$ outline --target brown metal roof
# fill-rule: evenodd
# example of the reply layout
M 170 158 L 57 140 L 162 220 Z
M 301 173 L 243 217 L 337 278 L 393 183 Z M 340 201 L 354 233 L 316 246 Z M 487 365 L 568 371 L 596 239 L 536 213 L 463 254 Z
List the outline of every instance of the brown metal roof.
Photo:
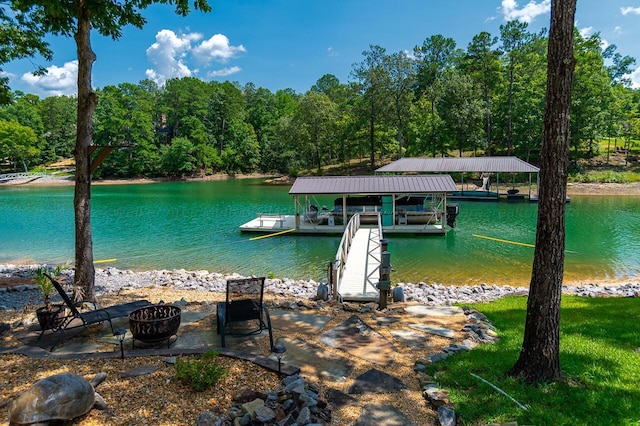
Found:
M 372 194 L 409 194 L 442 193 L 456 191 L 457 187 L 450 175 L 407 175 L 405 176 L 334 176 L 312 177 L 298 177 L 288 193 L 292 195 L 333 194 L 357 194 L 361 195 Z
M 502 172 L 517 173 L 538 173 L 540 169 L 516 157 L 510 156 L 497 156 L 495 157 L 426 158 L 403 158 L 387 165 L 376 170 L 376 173 L 384 173 L 386 172 L 397 173 L 415 172 L 420 173 L 442 173 L 465 172 L 491 172 L 498 173 Z

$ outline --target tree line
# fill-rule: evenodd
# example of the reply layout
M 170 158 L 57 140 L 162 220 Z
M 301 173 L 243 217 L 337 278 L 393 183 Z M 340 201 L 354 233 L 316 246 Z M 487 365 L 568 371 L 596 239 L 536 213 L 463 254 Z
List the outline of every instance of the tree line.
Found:
M 332 74 L 323 75 L 304 95 L 287 88 L 273 92 L 250 83 L 243 85 L 232 82 L 205 81 L 191 77 L 169 80 L 162 88 L 149 80 L 96 89 L 99 101 L 93 116 L 93 144 L 100 146 L 117 146 L 93 176 L 118 178 L 203 175 L 220 172 L 229 173 L 274 172 L 295 175 L 302 170 L 318 170 L 330 165 L 348 166 L 354 159 L 366 159 L 372 168 L 381 162 L 406 156 L 449 156 L 471 151 L 477 155 L 514 155 L 538 165 L 542 136 L 547 64 L 547 31 L 530 32 L 526 23 L 511 21 L 501 26 L 499 37 L 482 31 L 462 50 L 453 39 L 440 35 L 430 36 L 410 52 L 389 53 L 381 46 L 371 45 L 351 68 L 350 81 L 342 82 Z M 608 137 L 617 146 L 640 138 L 640 91 L 631 88 L 628 76 L 636 59 L 619 54 L 613 45 L 604 48 L 599 33 L 583 37 L 576 29 L 574 51 L 576 61 L 571 108 L 570 158 L 573 163 L 599 154 L 599 141 Z M 54 96 L 41 99 L 37 95 L 14 92 L 10 103 L 0 108 L 0 164 L 6 170 L 21 170 L 72 156 L 76 141 L 76 97 Z

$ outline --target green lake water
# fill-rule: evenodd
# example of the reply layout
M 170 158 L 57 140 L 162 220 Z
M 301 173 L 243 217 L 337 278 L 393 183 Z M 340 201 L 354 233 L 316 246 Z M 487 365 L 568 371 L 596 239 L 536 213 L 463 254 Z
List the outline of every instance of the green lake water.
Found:
M 316 280 L 324 277 L 328 262 L 334 259 L 340 236 L 304 236 L 286 235 L 250 241 L 251 234 L 241 234 L 237 227 L 255 217 L 256 213 L 293 213 L 293 199 L 288 193 L 289 186 L 264 185 L 260 179 L 200 182 L 181 182 L 135 185 L 94 185 L 92 189 L 92 223 L 95 260 L 116 258 L 115 262 L 97 265 L 136 270 L 159 269 L 204 269 L 214 272 L 267 275 Z M 525 285 L 529 283 L 533 248 L 480 238 L 475 235 L 527 244 L 535 243 L 537 203 L 461 202 L 457 226 L 445 236 L 388 236 L 393 268 L 392 281 L 401 281 L 454 284 L 502 284 Z M 565 262 L 565 281 L 597 279 L 636 278 L 640 275 L 640 196 L 574 196 L 567 206 L 567 252 Z M 0 263 L 15 261 L 61 263 L 74 260 L 73 187 L 13 187 L 0 187 Z M 332 204 L 330 198 L 318 200 L 321 204 Z

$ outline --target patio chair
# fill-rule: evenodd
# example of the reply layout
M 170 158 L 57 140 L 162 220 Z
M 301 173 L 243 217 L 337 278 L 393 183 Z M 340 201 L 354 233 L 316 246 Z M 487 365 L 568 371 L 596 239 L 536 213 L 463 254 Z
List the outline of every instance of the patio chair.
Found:
M 50 320 L 48 325 L 44 327 L 38 338 L 39 341 L 47 330 L 60 334 L 50 349 L 51 352 L 64 336 L 63 331 L 108 321 L 111 328 L 112 333 L 114 333 L 112 319 L 117 318 L 124 317 L 134 310 L 141 307 L 152 305 L 152 303 L 146 300 L 140 300 L 108 307 L 80 312 L 77 306 L 71 299 L 63 288 L 61 284 L 48 274 L 44 273 L 52 283 L 64 302 L 66 313 L 65 317 L 61 320 L 56 321 L 55 317 Z
M 226 281 L 226 301 L 217 303 L 217 332 L 220 336 L 222 349 L 226 346 L 225 336 L 241 337 L 260 334 L 264 330 L 268 331 L 270 342 L 270 347 L 272 351 L 274 346 L 271 322 L 268 310 L 263 301 L 265 277 L 258 278 L 232 279 Z

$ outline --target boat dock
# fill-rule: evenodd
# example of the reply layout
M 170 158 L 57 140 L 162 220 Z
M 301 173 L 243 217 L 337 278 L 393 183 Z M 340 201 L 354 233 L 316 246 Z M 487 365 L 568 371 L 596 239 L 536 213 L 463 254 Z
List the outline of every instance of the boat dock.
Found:
M 491 157 L 456 157 L 434 158 L 403 158 L 377 169 L 375 174 L 409 174 L 459 174 L 460 178 L 459 187 L 448 193 L 449 199 L 456 200 L 483 201 L 497 201 L 501 200 L 514 201 L 522 201 L 526 200 L 537 202 L 537 190 L 539 186 L 539 168 L 516 157 L 510 156 L 493 156 Z M 528 192 L 522 192 L 515 188 L 515 175 L 528 176 Z M 507 179 L 499 180 L 501 176 L 507 175 Z M 509 179 L 511 179 L 511 188 L 509 189 Z M 535 186 L 536 192 L 532 191 Z
M 298 177 L 289 192 L 294 198 L 294 214 L 280 214 L 258 213 L 256 217 L 240 226 L 240 232 L 273 233 L 288 230 L 300 234 L 342 234 L 351 218 L 358 213 L 362 225 L 375 227 L 381 224 L 385 233 L 400 233 L 422 235 L 442 235 L 455 226 L 455 221 L 459 211 L 457 205 L 447 205 L 447 193 L 457 189 L 451 177 L 447 175 L 437 176 L 340 176 Z M 324 197 L 321 203 L 317 200 Z

